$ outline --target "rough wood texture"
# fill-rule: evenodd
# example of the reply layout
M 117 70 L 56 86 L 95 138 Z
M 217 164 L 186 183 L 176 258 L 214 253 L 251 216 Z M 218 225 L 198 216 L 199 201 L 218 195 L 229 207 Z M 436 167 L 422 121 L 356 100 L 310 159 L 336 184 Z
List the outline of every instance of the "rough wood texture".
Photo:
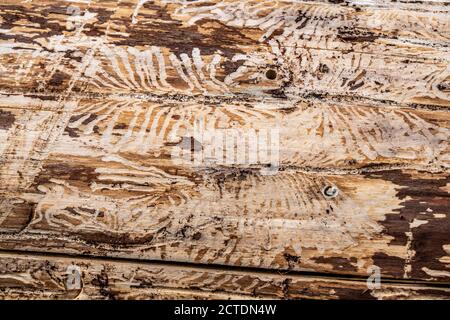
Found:
M 251 272 L 171 265 L 87 259 L 66 258 L 47 256 L 1 254 L 0 269 L 0 299 L 26 298 L 31 299 L 171 299 L 175 298 L 203 299 L 363 299 L 446 299 L 450 293 L 450 289 L 419 284 L 412 285 L 386 283 L 379 289 L 368 290 L 364 281 L 338 279 L 315 276 L 284 275 L 261 272 Z M 79 287 L 73 287 L 69 279 L 70 270 L 77 266 L 81 276 Z
M 84 266 L 90 270 L 85 280 L 84 298 L 180 297 L 199 298 L 274 297 L 297 298 L 450 298 L 447 286 L 450 282 L 450 7 L 449 1 L 209 1 L 136 0 L 38 1 L 3 0 L 0 7 L 0 252 L 0 280 L 3 298 L 73 297 L 60 286 L 66 259 L 28 254 L 15 257 L 12 251 L 86 255 Z M 196 124 L 205 128 L 243 133 L 278 128 L 279 166 L 274 174 L 267 174 L 267 163 L 186 161 L 185 151 L 198 158 L 209 144 L 195 137 Z M 137 260 L 164 260 L 202 265 L 187 282 L 179 281 L 183 268 L 170 265 L 156 287 L 117 289 L 116 285 L 95 284 L 95 277 L 106 272 L 107 278 L 120 279 L 127 262 L 96 260 L 106 256 L 134 259 L 129 268 L 142 270 Z M 363 280 L 372 264 L 381 268 L 382 278 L 393 282 L 377 293 L 367 293 Z M 320 272 L 322 276 L 304 278 L 297 274 L 293 291 L 284 287 L 287 277 L 275 275 L 277 270 Z M 218 268 L 222 265 L 265 269 L 263 277 L 253 269 L 239 273 Z M 163 265 L 142 265 L 146 279 Z M 337 197 L 325 197 L 322 191 L 330 185 L 339 189 Z M 44 275 L 37 271 L 48 263 L 56 265 Z M 206 279 L 206 289 L 197 288 L 196 278 Z M 344 275 L 356 277 L 362 281 L 332 279 Z M 271 290 L 254 293 L 252 289 L 268 286 Z M 8 271 L 14 265 L 20 275 Z M 217 266 L 204 272 L 205 265 Z M 44 291 L 33 289 L 42 284 Z

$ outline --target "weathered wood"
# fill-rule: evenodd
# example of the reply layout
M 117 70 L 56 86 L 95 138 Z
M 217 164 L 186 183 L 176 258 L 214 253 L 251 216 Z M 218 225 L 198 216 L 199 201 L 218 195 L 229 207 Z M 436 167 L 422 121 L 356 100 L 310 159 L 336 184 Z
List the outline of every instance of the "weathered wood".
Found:
M 149 260 L 161 260 L 282 270 L 304 271 L 365 277 L 370 266 L 380 266 L 382 279 L 450 283 L 450 111 L 450 6 L 448 1 L 415 2 L 399 1 L 224 1 L 136 1 L 28 1 L 6 0 L 0 6 L 0 250 L 44 252 L 90 256 L 85 265 L 97 276 L 105 263 L 111 278 L 119 277 L 122 263 L 95 260 L 103 256 Z M 226 155 L 244 144 L 248 159 L 257 158 L 258 162 L 208 160 L 204 152 L 213 144 L 198 137 L 196 129 L 234 131 L 241 135 L 273 129 L 280 133 L 275 146 L 278 156 L 274 172 L 245 138 L 236 145 L 222 147 Z M 298 292 L 286 294 L 283 290 L 286 278 L 269 275 L 278 287 L 267 294 L 271 297 L 366 298 L 361 281 L 318 279 L 319 286 L 298 277 Z M 171 286 L 120 291 L 113 285 L 114 297 L 156 297 L 223 298 L 262 297 L 236 287 L 197 289 L 194 282 L 183 285 L 173 281 Z M 27 274 L 25 283 L 45 285 L 46 293 L 21 288 L 2 290 L 3 297 L 69 297 L 62 287 L 47 282 L 27 268 L 41 268 L 46 257 L 0 255 Z M 403 288 L 394 286 L 376 296 L 386 298 L 449 297 L 447 289 Z M 90 283 L 85 298 L 105 298 L 102 289 L 87 276 Z M 215 282 L 216 273 L 241 283 L 241 275 L 214 270 L 205 277 Z M 176 279 L 181 271 L 174 266 L 164 279 Z M 338 193 L 334 198 L 324 194 L 327 187 L 337 187 Z M 61 279 L 62 264 L 58 269 L 51 277 Z M 131 263 L 139 271 L 139 262 Z
M 6 248 L 40 250 L 43 238 L 53 234 L 45 249 L 60 252 L 62 242 L 72 253 L 77 250 L 92 254 L 253 266 L 253 267 L 307 269 L 320 271 L 365 274 L 368 266 L 375 262 L 382 266 L 384 277 L 448 280 L 446 245 L 448 224 L 448 174 L 390 171 L 392 166 L 440 170 L 448 168 L 448 112 L 393 109 L 363 105 L 347 107 L 341 103 L 308 101 L 295 104 L 288 110 L 267 104 L 253 109 L 244 103 L 219 106 L 186 103 L 182 106 L 134 100 L 80 100 L 77 105 L 68 103 L 70 111 L 58 112 L 51 107 L 59 102 L 10 96 L 1 98 L 7 134 L 1 174 L 3 182 L 2 229 L 9 232 L 20 232 L 20 237 L 8 235 L 2 240 Z M 171 153 L 182 136 L 190 136 L 197 117 L 216 128 L 261 129 L 278 125 L 284 130 L 280 136 L 280 172 L 272 176 L 261 176 L 260 165 L 194 165 L 190 162 L 177 164 Z M 413 249 L 419 241 L 413 235 L 423 228 L 430 242 L 424 251 Z M 321 194 L 327 185 L 336 185 L 341 191 L 336 199 L 328 199 Z M 57 138 L 47 137 L 50 132 L 60 132 Z
M 387 110 L 380 106 L 361 103 L 349 106 L 342 102 L 310 100 L 302 100 L 282 105 L 269 102 L 253 104 L 249 102 L 223 103 L 218 105 L 213 102 L 208 103 L 186 102 L 182 105 L 168 100 L 164 102 L 151 102 L 141 99 L 87 99 L 64 103 L 14 95 L 0 97 L 0 106 L 3 115 L 3 149 L 0 156 L 4 164 L 0 174 L 6 181 L 0 188 L 10 188 L 22 185 L 10 177 L 20 171 L 22 177 L 33 176 L 29 163 L 50 156 L 59 158 L 68 156 L 104 158 L 113 155 L 133 154 L 134 159 L 148 163 L 173 163 L 184 162 L 180 158 L 185 154 L 179 147 L 185 138 L 200 140 L 196 126 L 203 126 L 209 130 L 234 130 L 243 135 L 251 130 L 277 129 L 279 133 L 278 151 L 279 165 L 283 167 L 317 168 L 338 171 L 342 169 L 356 169 L 368 166 L 395 167 L 432 170 L 448 168 L 450 164 L 449 149 L 449 113 L 445 111 L 412 110 L 407 108 Z M 209 141 L 198 141 L 198 148 L 206 148 Z M 190 167 L 191 163 L 185 161 L 182 165 Z M 19 162 L 24 162 L 23 168 L 19 168 Z M 62 111 L 52 110 L 54 106 Z
M 337 149 L 325 156 L 321 154 L 330 151 L 326 141 L 337 144 L 348 135 L 347 123 L 355 124 L 355 119 L 344 118 L 363 114 L 358 110 L 345 113 L 334 108 L 343 124 L 329 129 L 343 133 L 318 140 L 293 131 L 299 121 L 313 118 L 311 128 L 319 127 L 322 119 L 314 119 L 318 107 L 300 107 L 289 113 L 269 109 L 247 115 L 245 106 L 210 107 L 195 105 L 181 109 L 175 106 L 147 105 L 141 101 L 81 101 L 70 120 L 66 117 L 67 127 L 58 129 L 63 134 L 49 147 L 43 162 L 37 155 L 25 161 L 18 151 L 25 150 L 21 142 L 25 141 L 40 154 L 42 149 L 37 143 L 50 140 L 36 135 L 55 131 L 51 128 L 62 120 L 52 120 L 49 128 L 44 121 L 59 113 L 52 111 L 39 111 L 39 106 L 29 111 L 17 105 L 19 99 L 9 97 L 2 100 L 11 108 L 2 110 L 8 123 L 11 151 L 5 152 L 2 173 L 4 199 L 2 203 L 2 229 L 23 234 L 25 226 L 33 234 L 53 234 L 58 240 L 50 239 L 46 249 L 60 250 L 61 242 L 66 246 L 75 241 L 74 249 L 90 253 L 211 263 L 222 263 L 277 268 L 311 269 L 322 271 L 365 274 L 368 266 L 377 259 L 388 265 L 382 273 L 389 277 L 448 278 L 445 248 L 448 205 L 448 175 L 403 172 L 376 171 L 371 175 L 382 179 L 371 179 L 367 164 L 383 165 L 380 161 L 367 162 L 370 152 L 364 158 L 351 161 L 371 149 L 363 146 L 376 140 L 371 130 L 382 130 L 379 146 L 384 147 L 387 143 L 392 156 L 384 159 L 400 165 L 403 152 L 414 151 L 411 138 L 417 142 L 417 152 L 405 153 L 404 160 L 410 166 L 415 155 L 422 164 L 444 164 L 438 155 L 447 156 L 447 129 L 438 126 L 449 122 L 439 117 L 439 113 L 407 110 L 381 111 L 380 122 L 371 129 L 363 127 L 371 121 L 367 119 L 360 124 L 371 139 L 348 141 L 343 155 L 353 157 L 339 161 Z M 199 111 L 203 114 L 211 113 L 209 122 L 229 124 L 233 119 L 243 131 L 250 124 L 256 128 L 271 127 L 276 119 L 287 128 L 294 124 L 281 139 L 282 171 L 273 176 L 262 176 L 257 168 L 195 168 L 190 164 L 174 165 L 166 148 L 171 134 L 160 131 L 167 118 L 173 122 L 182 122 L 181 127 L 189 127 Z M 429 218 L 444 228 L 442 234 L 433 228 L 426 232 L 434 249 L 429 246 L 423 252 L 425 261 L 410 273 L 411 261 L 422 260 L 411 247 L 415 240 L 409 236 Z M 289 145 L 300 146 L 308 142 L 319 145 L 321 158 L 302 156 L 303 163 L 288 162 L 297 159 L 289 153 Z M 152 111 L 147 127 L 152 129 L 154 123 L 161 123 L 133 145 L 141 129 L 137 127 L 122 143 L 117 144 L 129 131 L 126 124 L 138 115 L 137 123 L 143 123 L 148 110 Z M 42 236 L 11 238 L 7 235 L 4 245 L 9 248 L 24 247 L 39 251 Z M 339 197 L 330 201 L 321 192 L 328 185 L 337 185 L 341 191 Z M 97 105 L 107 115 L 118 108 L 116 123 L 100 114 L 82 112 Z M 398 142 L 398 157 L 394 152 L 392 136 L 405 130 L 405 126 L 410 127 L 405 139 Z M 390 216 L 395 212 L 391 230 L 388 237 L 383 235 L 383 221 Z M 109 138 L 116 137 L 115 144 L 104 139 L 106 127 L 118 127 L 117 131 L 109 132 Z M 310 172 L 283 168 L 288 165 L 314 167 Z M 347 170 L 360 166 L 365 175 L 352 175 Z M 29 98 L 26 105 L 41 105 L 43 101 Z M 29 117 L 30 113 L 44 125 L 33 131 L 37 124 Z M 429 122 L 418 118 L 418 114 L 431 116 Z M 394 236 L 401 245 L 388 246 Z M 413 202 L 403 202 L 405 195 L 413 196 Z M 101 251 L 91 245 L 92 241 L 103 246 Z M 322 160 L 322 170 L 316 170 L 317 160 Z M 428 189 L 417 195 L 417 186 Z M 404 193 L 396 191 L 396 187 L 407 187 Z M 429 149 L 427 162 L 420 160 Z M 346 258 L 336 252 L 346 249 Z M 391 266 L 392 257 L 397 257 L 396 266 Z M 437 269 L 429 269 L 435 258 Z M 349 150 L 348 145 L 355 145 L 353 155 Z M 142 110 L 130 108 L 137 103 Z M 291 142 L 288 137 L 304 139 Z M 405 222 L 402 212 L 409 212 Z M 80 246 L 79 239 L 89 242 Z M 129 252 L 128 246 L 134 247 L 134 253 Z M 436 256 L 425 258 L 432 251 Z M 172 113 L 180 118 L 170 119 Z M 244 114 L 246 118 L 232 119 Z M 372 238 L 381 240 L 367 243 Z M 68 233 L 70 238 L 60 237 Z M 162 113 L 167 108 L 169 115 Z M 16 105 L 11 109 L 13 99 Z
M 257 273 L 253 272 L 207 268 L 198 268 L 150 263 L 143 263 L 88 259 L 67 258 L 46 256 L 23 255 L 0 253 L 0 299 L 164 299 L 169 298 L 224 299 L 357 299 L 446 299 L 450 294 L 450 289 L 446 288 L 421 285 L 382 283 L 380 288 L 369 290 L 364 279 L 356 280 L 335 279 L 315 276 L 307 276 L 261 272 Z M 68 276 L 74 276 L 78 271 L 81 276 L 79 284 Z
M 212 1 L 207 5 L 194 2 L 152 1 L 94 1 L 68 8 L 65 1 L 19 3 L 10 0 L 2 7 L 4 36 L 1 63 L 4 72 L 3 91 L 12 92 L 28 90 L 48 93 L 73 91 L 77 92 L 177 94 L 230 95 L 238 93 L 248 95 L 293 97 L 311 94 L 346 95 L 406 103 L 449 105 L 448 41 L 450 36 L 449 11 L 426 13 L 370 7 L 349 7 L 332 4 L 262 1 L 226 2 Z M 266 75 L 268 69 L 276 70 L 275 79 L 269 79 Z
M 150 166 L 143 172 L 128 166 L 123 158 L 110 159 L 109 166 L 101 168 L 99 163 L 74 157 L 46 164 L 35 187 L 22 193 L 7 194 L 1 206 L 3 220 L 0 247 L 12 249 L 105 255 L 135 258 L 171 260 L 283 269 L 306 270 L 365 275 L 369 266 L 375 264 L 381 268 L 383 276 L 390 277 L 448 281 L 448 241 L 449 175 L 402 171 L 381 171 L 359 175 L 339 175 L 285 170 L 272 176 L 263 176 L 257 171 L 248 170 L 196 171 L 193 176 L 173 168 Z M 328 199 L 322 194 L 324 187 L 336 185 L 340 191 L 336 198 Z

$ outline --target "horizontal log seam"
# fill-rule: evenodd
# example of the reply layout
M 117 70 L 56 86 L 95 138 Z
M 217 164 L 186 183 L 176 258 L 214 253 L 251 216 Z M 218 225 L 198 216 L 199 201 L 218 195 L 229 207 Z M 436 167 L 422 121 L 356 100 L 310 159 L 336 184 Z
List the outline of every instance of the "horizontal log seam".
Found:
M 293 173 L 344 176 L 349 175 L 361 175 L 369 173 L 375 173 L 401 170 L 412 171 L 418 171 L 436 174 L 441 174 L 450 173 L 450 167 L 434 166 L 431 165 L 385 164 L 376 165 L 372 164 L 358 168 L 343 168 L 335 169 L 329 168 L 313 167 L 290 165 L 281 165 L 276 169 L 280 172 Z M 208 174 L 221 173 L 238 173 L 242 171 L 258 173 L 265 165 L 256 165 L 251 168 L 243 166 L 241 167 L 234 165 L 229 167 L 224 166 L 219 168 L 217 166 L 213 167 L 191 167 L 195 172 Z M 0 185 L 0 195 L 5 194 L 9 195 L 19 193 L 21 192 L 28 193 L 30 189 L 25 189 L 21 188 L 17 189 L 12 192 L 5 192 Z M 2 172 L 2 176 L 15 176 L 13 174 Z M 0 161 L 2 160 L 0 156 Z
M 79 254 L 55 253 L 45 253 L 32 251 L 10 250 L 0 249 L 0 258 L 13 254 L 19 258 L 32 256 L 43 259 L 48 258 L 53 258 L 78 259 L 95 262 L 109 262 L 119 264 L 124 264 L 131 263 L 135 265 L 162 267 L 167 266 L 209 271 L 220 271 L 238 273 L 250 273 L 262 275 L 266 275 L 283 276 L 307 278 L 312 279 L 321 278 L 325 280 L 336 280 L 366 282 L 367 278 L 362 276 L 304 271 L 285 270 L 275 272 L 268 269 L 253 267 L 243 267 L 228 265 L 217 265 L 215 264 L 207 265 L 188 262 L 150 260 L 144 260 L 129 258 L 120 258 L 105 256 L 88 256 Z M 427 288 L 439 287 L 440 288 L 450 288 L 450 282 L 439 281 L 431 283 L 423 280 L 409 279 L 394 279 L 384 278 L 380 280 L 385 283 L 401 285 L 422 285 Z
M 7 256 L 9 257 L 13 254 L 19 258 L 23 258 L 31 256 L 44 259 L 46 258 L 73 259 L 96 262 L 108 262 L 120 264 L 125 264 L 130 263 L 135 265 L 160 267 L 167 266 L 208 271 L 220 271 L 238 273 L 250 273 L 264 275 L 284 276 L 316 279 L 349 281 L 366 282 L 368 278 L 356 275 L 340 274 L 308 271 L 288 270 L 280 270 L 276 271 L 269 269 L 254 267 L 245 267 L 229 265 L 213 264 L 207 265 L 190 262 L 176 261 L 169 261 L 153 260 L 149 259 L 143 260 L 135 258 L 125 258 L 105 256 L 73 254 L 57 252 L 45 253 L 36 251 L 15 249 L 17 250 L 0 249 L 0 259 Z M 398 279 L 383 277 L 380 282 L 384 283 L 402 285 L 421 285 L 427 288 L 450 288 L 450 281 L 436 281 L 430 282 L 418 279 Z
M 202 104 L 217 104 L 216 108 L 227 108 L 218 104 L 234 103 L 260 103 L 275 104 L 286 101 L 296 103 L 321 102 L 322 104 L 331 103 L 351 103 L 353 107 L 359 103 L 361 107 L 368 106 L 376 108 L 382 108 L 387 110 L 408 109 L 419 111 L 431 111 L 446 112 L 450 113 L 450 108 L 447 106 L 424 104 L 410 103 L 401 103 L 390 100 L 374 99 L 361 96 L 335 95 L 316 93 L 312 92 L 289 97 L 289 99 L 275 98 L 256 98 L 250 94 L 241 93 L 226 95 L 216 95 L 206 96 L 202 95 L 168 94 L 162 95 L 147 93 L 122 93 L 118 94 L 106 93 L 82 93 L 70 92 L 64 101 L 59 100 L 64 93 L 45 93 L 12 91 L 8 91 L 3 88 L 0 91 L 0 96 L 16 96 L 21 95 L 38 99 L 44 98 L 42 102 L 52 99 L 53 102 L 59 102 L 61 106 L 70 101 L 78 101 L 84 99 L 103 99 L 120 100 L 133 99 L 139 102 L 159 103 L 168 105 L 172 103 L 195 102 Z M 30 108 L 2 105 L 1 108 L 10 109 L 48 111 L 60 111 L 52 108 Z M 284 105 L 277 110 L 287 109 Z M 333 105 L 342 108 L 347 108 L 339 105 Z

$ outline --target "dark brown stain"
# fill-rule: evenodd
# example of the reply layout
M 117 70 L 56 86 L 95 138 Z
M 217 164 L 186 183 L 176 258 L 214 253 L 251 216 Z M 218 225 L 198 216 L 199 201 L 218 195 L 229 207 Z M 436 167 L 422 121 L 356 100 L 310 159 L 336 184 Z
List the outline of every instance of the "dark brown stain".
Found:
M 196 232 L 192 237 L 192 239 L 196 240 L 200 240 L 202 236 L 203 235 L 199 232 Z
M 80 165 L 75 165 L 68 162 L 52 163 L 45 163 L 41 171 L 34 180 L 34 186 L 50 182 L 50 179 L 57 177 L 58 179 L 79 181 L 86 182 L 90 182 L 97 181 L 98 177 L 98 173 L 96 173 L 94 167 L 88 167 Z
M 380 36 L 372 32 L 359 30 L 349 27 L 339 27 L 338 29 L 337 38 L 345 42 L 373 42 L 380 37 Z
M 291 107 L 284 107 L 279 109 L 277 109 L 281 112 L 285 114 L 290 114 L 297 110 L 297 107 L 293 106 L 289 106 Z
M 29 97 L 29 98 L 41 100 L 46 101 L 57 101 L 59 97 L 59 96 L 54 95 L 36 94 L 24 94 L 25 97 Z
M 202 54 L 209 55 L 216 53 L 220 51 L 222 55 L 229 58 L 237 53 L 243 53 L 236 44 L 245 45 L 254 45 L 258 43 L 245 35 L 253 30 L 250 28 L 235 28 L 227 26 L 217 21 L 205 19 L 197 22 L 194 26 L 183 26 L 182 22 L 177 20 L 173 20 L 165 7 L 148 2 L 144 4 L 145 11 L 141 10 L 138 17 L 138 23 L 132 25 L 132 19 L 128 16 L 114 18 L 110 21 L 117 25 L 124 26 L 128 34 L 125 39 L 121 36 L 114 39 L 114 34 L 110 34 L 113 43 L 117 45 L 142 46 L 156 46 L 169 48 L 174 54 L 178 56 L 182 53 L 191 54 L 194 48 L 199 48 Z M 201 29 L 207 26 L 207 32 L 202 33 Z
M 17 26 L 22 27 L 28 25 L 33 26 L 33 31 L 29 37 L 25 36 L 29 41 L 39 38 L 66 33 L 70 31 L 79 31 L 77 30 L 68 30 L 66 26 L 67 17 L 71 15 L 67 5 L 62 3 L 55 3 L 49 6 L 35 5 L 31 3 L 26 6 L 14 5 L 0 5 L 0 12 L 2 12 L 2 17 L 1 28 L 10 29 Z M 83 25 L 83 33 L 90 36 L 97 36 L 104 35 L 106 25 L 114 11 L 113 9 L 108 9 L 90 6 L 89 12 L 97 14 L 95 15 L 96 22 Z M 60 22 L 53 19 L 49 19 L 50 15 L 56 15 L 65 16 Z M 34 27 L 35 24 L 39 24 L 39 28 Z M 82 8 L 80 14 L 85 14 Z
M 328 0 L 329 3 L 336 4 L 346 3 L 346 1 L 344 0 Z
M 82 114 L 78 114 L 71 116 L 71 118 L 69 120 L 70 123 L 75 122 L 88 114 L 84 113 L 80 113 Z
M 320 264 L 330 264 L 333 266 L 333 270 L 342 271 L 349 271 L 356 272 L 357 268 L 351 263 L 357 263 L 357 259 L 354 257 L 349 258 L 335 257 L 317 257 L 319 258 L 315 258 L 312 260 Z
M 397 276 L 401 277 L 403 275 L 405 263 L 404 259 L 394 256 L 387 255 L 386 253 L 380 252 L 376 252 L 373 256 L 374 265 L 379 266 L 381 270 L 380 271 L 382 275 L 385 274 L 393 276 Z
M 377 298 L 371 295 L 371 291 L 368 289 L 362 289 L 352 288 L 351 288 L 350 284 L 349 287 L 335 287 L 331 288 L 335 291 L 335 295 L 340 299 L 365 300 L 377 300 Z
M 56 71 L 52 76 L 48 83 L 48 85 L 52 86 L 57 87 L 61 86 L 64 82 L 64 81 L 69 79 L 70 77 L 66 74 L 62 72 L 58 71 Z
M 14 114 L 8 111 L 6 111 L 0 110 L 0 129 L 4 130 L 8 130 L 14 123 L 15 122 L 15 118 Z
M 217 79 L 221 81 L 222 81 L 225 79 L 226 75 L 230 74 L 237 70 L 238 68 L 244 64 L 244 62 L 243 60 L 233 61 L 230 59 L 226 59 L 222 64 L 223 71 L 223 75 L 218 75 Z
M 388 180 L 398 185 L 396 197 L 403 201 L 400 208 L 391 213 L 386 214 L 385 220 L 380 222 L 385 228 L 384 233 L 394 238 L 389 245 L 397 245 L 406 246 L 408 241 L 406 232 L 412 232 L 411 250 L 416 252 L 410 263 L 412 267 L 410 277 L 418 279 L 431 278 L 421 269 L 425 267 L 434 270 L 448 270 L 447 266 L 438 260 L 444 256 L 448 256 L 442 246 L 450 244 L 450 194 L 443 189 L 450 181 L 450 175 L 443 174 L 417 173 L 413 174 L 399 170 L 389 171 L 365 174 L 367 177 Z M 380 267 L 384 273 L 397 277 L 403 277 L 403 269 L 406 263 L 404 260 L 386 255 L 380 252 L 373 256 L 374 264 Z M 409 225 L 415 219 L 428 222 L 410 230 Z M 446 218 L 435 218 L 433 214 L 444 214 Z
M 352 91 L 357 89 L 363 86 L 364 85 L 364 81 L 362 81 L 360 82 L 350 86 L 350 91 L 351 89 Z M 350 85 L 350 83 L 348 84 Z
M 82 234 L 76 233 L 70 234 L 79 239 L 86 241 L 87 243 L 96 245 L 99 244 L 106 244 L 110 245 L 116 249 L 119 249 L 124 247 L 142 244 L 147 244 L 151 243 L 154 238 L 154 234 L 148 234 L 140 236 L 134 236 L 128 233 L 114 234 L 106 232 L 86 232 Z
M 277 88 L 279 89 L 268 90 L 264 91 L 269 94 L 274 98 L 281 99 L 285 100 L 289 98 L 288 97 L 285 92 L 284 88 Z
M 32 202 L 24 201 L 18 198 L 10 198 L 0 197 L 0 215 L 3 214 L 2 205 L 6 203 L 14 203 L 14 208 L 7 214 L 5 218 L 0 225 L 2 229 L 10 231 L 19 232 L 30 223 L 31 219 L 32 219 L 36 204 Z
M 61 35 L 66 29 L 64 23 L 59 23 L 47 18 L 50 13 L 57 8 L 52 6 L 49 8 L 45 7 L 43 10 L 40 5 L 35 6 L 33 5 L 29 8 L 17 5 L 0 5 L 0 12 L 2 12 L 2 23 L 0 24 L 0 28 L 5 29 L 10 29 L 16 27 L 22 28 L 25 26 L 33 27 L 33 32 L 29 34 L 20 34 L 22 35 L 13 34 L 9 35 L 5 33 L 1 33 L 1 39 L 14 39 L 18 42 L 30 43 L 35 42 L 35 39 L 45 37 L 50 37 L 56 35 Z M 60 6 L 61 10 L 67 10 L 67 6 Z M 39 27 L 34 26 L 38 23 Z
M 83 33 L 88 36 L 97 37 L 106 35 L 107 25 L 108 21 L 110 20 L 112 15 L 114 14 L 114 10 L 110 9 L 106 9 L 92 6 L 89 8 L 89 12 L 97 14 L 95 17 L 96 21 L 92 23 L 88 23 L 83 26 Z
M 95 114 L 90 114 L 89 117 L 82 122 L 83 125 L 87 125 L 88 124 L 96 119 L 97 119 L 98 116 Z
M 66 133 L 70 136 L 70 137 L 75 138 L 79 137 L 79 129 L 76 128 L 66 127 L 64 131 Z
M 120 123 L 116 124 L 113 128 L 113 129 L 118 130 L 122 130 L 127 128 L 128 126 L 127 124 L 123 123 Z
M 95 114 L 89 114 L 89 115 L 86 119 L 83 120 L 81 124 L 83 125 L 87 125 L 91 122 L 98 118 L 99 117 Z M 82 114 L 78 114 L 71 116 L 70 120 L 69 118 L 69 123 L 72 123 L 77 121 L 88 114 L 87 113 L 80 113 Z M 73 133 L 77 133 L 75 132 L 79 130 L 76 128 L 71 128 L 67 127 L 66 130 L 69 134 L 70 136 L 71 132 Z M 119 124 L 114 127 L 114 129 L 117 129 L 126 128 L 126 125 L 124 124 Z

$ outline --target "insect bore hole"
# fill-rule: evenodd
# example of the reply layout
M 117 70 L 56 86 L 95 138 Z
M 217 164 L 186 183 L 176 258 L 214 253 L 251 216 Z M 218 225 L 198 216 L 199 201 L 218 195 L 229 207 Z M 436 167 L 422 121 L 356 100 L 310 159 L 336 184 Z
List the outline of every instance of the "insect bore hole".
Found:
M 274 70 L 272 69 L 268 69 L 270 70 L 267 70 L 265 75 L 267 79 L 271 80 L 275 80 L 277 77 L 277 72 Z
M 327 185 L 322 191 L 323 195 L 327 198 L 333 198 L 337 196 L 339 192 L 339 190 L 336 186 L 332 185 Z

